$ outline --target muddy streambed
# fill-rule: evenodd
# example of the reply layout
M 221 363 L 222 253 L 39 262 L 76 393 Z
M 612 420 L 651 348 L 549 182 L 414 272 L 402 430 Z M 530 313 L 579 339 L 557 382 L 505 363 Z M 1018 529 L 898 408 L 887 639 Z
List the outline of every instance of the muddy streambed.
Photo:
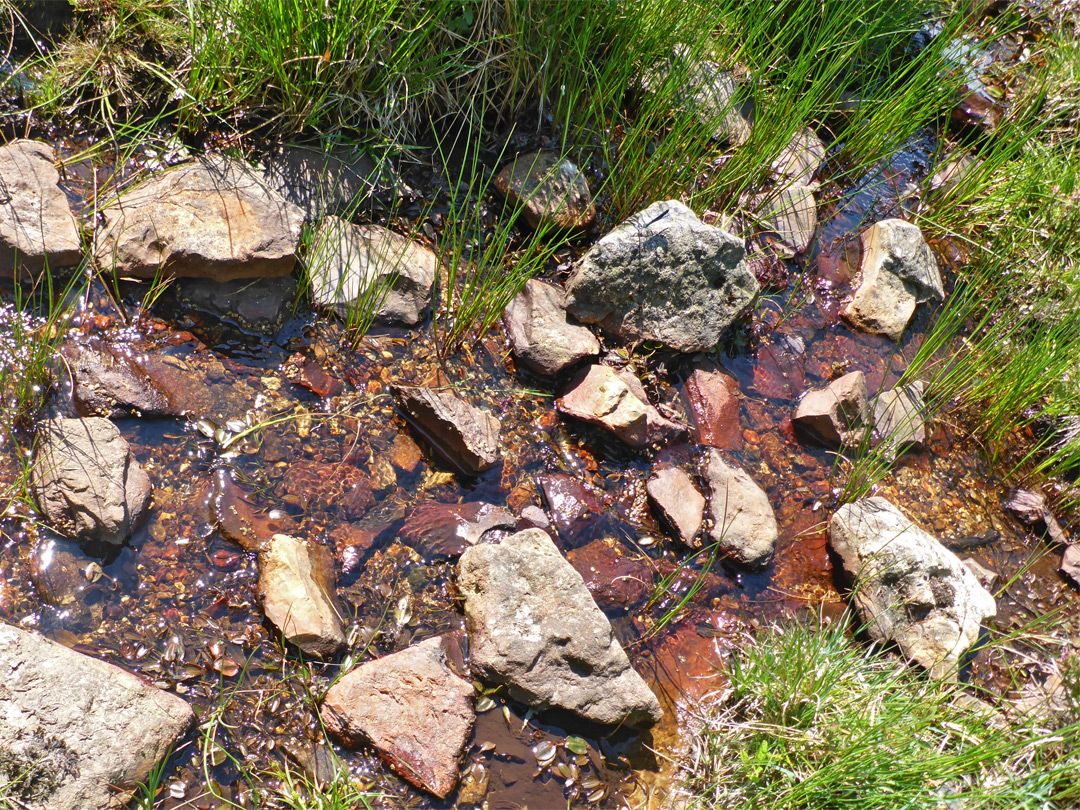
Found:
M 653 403 L 695 424 L 684 381 L 695 367 L 720 368 L 738 383 L 739 424 L 724 434 L 724 447 L 767 491 L 781 534 L 775 558 L 764 571 L 753 574 L 721 560 L 698 583 L 700 564 L 670 534 L 648 507 L 644 482 L 657 461 L 696 471 L 706 451 L 696 441 L 638 453 L 607 434 L 555 414 L 552 401 L 566 379 L 544 380 L 518 370 L 498 327 L 474 347 L 440 359 L 430 322 L 411 330 L 375 329 L 353 350 L 341 325 L 295 302 L 290 288 L 281 327 L 256 331 L 209 312 L 180 285 L 167 288 L 143 318 L 128 324 L 147 287 L 122 287 L 122 301 L 96 282 L 81 301 L 78 340 L 106 342 L 171 386 L 191 417 L 115 420 L 155 485 L 149 521 L 120 550 L 77 546 L 13 515 L 5 519 L 0 550 L 0 612 L 4 619 L 136 672 L 192 702 L 202 722 L 169 761 L 160 807 L 208 807 L 244 802 L 251 775 L 286 766 L 326 781 L 338 766 L 318 723 L 317 700 L 343 667 L 390 653 L 430 636 L 463 630 L 447 545 L 453 521 L 435 516 L 411 532 L 408 517 L 419 503 L 489 502 L 513 514 L 538 507 L 558 530 L 558 546 L 586 576 L 632 661 L 662 699 L 666 719 L 650 731 L 605 734 L 558 717 L 534 715 L 496 691 L 482 697 L 458 792 L 441 804 L 394 777 L 373 754 L 333 748 L 341 763 L 393 805 L 518 807 L 643 806 L 662 792 L 701 696 L 720 685 L 716 669 L 726 652 L 745 643 L 756 628 L 806 610 L 842 613 L 824 529 L 849 464 L 834 452 L 803 441 L 793 432 L 789 416 L 800 395 L 849 371 L 863 370 L 871 392 L 892 387 L 919 346 L 934 314 L 922 309 L 900 343 L 854 331 L 837 316 L 860 258 L 859 230 L 900 211 L 901 198 L 932 171 L 933 138 L 927 133 L 820 209 L 822 223 L 806 258 L 785 266 L 786 287 L 765 290 L 748 318 L 713 356 L 637 351 L 604 345 L 603 363 L 629 366 L 644 383 Z M 934 422 L 927 448 L 907 453 L 878 491 L 943 540 L 996 534 L 997 539 L 966 552 L 1008 581 L 1041 542 L 1003 512 L 1001 483 L 958 424 L 946 416 Z M 257 560 L 222 533 L 221 504 L 240 508 L 288 533 L 325 544 L 334 552 L 339 596 L 347 614 L 349 652 L 326 664 L 304 659 L 281 643 L 257 605 Z M 502 462 L 489 472 L 469 479 L 455 472 L 395 409 L 389 388 L 394 385 L 446 386 L 499 416 Z M 1075 611 L 1078 596 L 1059 579 L 1048 555 L 999 594 L 995 626 L 1006 629 L 1063 606 Z M 972 681 L 995 690 L 1007 688 L 1006 661 L 984 652 L 970 666 Z M 84 205 L 96 178 L 89 163 L 68 167 L 66 183 L 74 202 Z M 67 386 L 60 385 L 47 401 L 49 415 L 77 416 Z M 20 465 L 8 446 L 0 484 L 13 481 Z M 956 259 L 952 245 L 934 245 L 943 269 Z

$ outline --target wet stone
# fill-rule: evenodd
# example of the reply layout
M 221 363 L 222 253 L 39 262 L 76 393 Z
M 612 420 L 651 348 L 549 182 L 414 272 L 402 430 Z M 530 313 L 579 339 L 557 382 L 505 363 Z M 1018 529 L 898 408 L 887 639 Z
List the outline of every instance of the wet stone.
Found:
M 873 497 L 842 506 L 830 519 L 830 547 L 840 557 L 844 571 L 852 581 L 851 598 L 872 639 L 895 642 L 907 658 L 928 669 L 934 678 L 955 675 L 959 661 L 978 638 L 981 621 L 996 614 L 995 601 L 957 557 L 931 535 L 914 524 L 898 508 L 883 498 Z
M 660 720 L 663 713 L 655 696 L 633 668 L 614 635 L 612 627 L 589 593 L 580 574 L 564 559 L 546 532 L 531 528 L 504 539 L 501 543 L 477 545 L 463 553 L 458 564 L 458 587 L 463 597 L 472 671 L 484 682 L 507 685 L 510 696 L 529 706 L 565 710 L 599 725 L 649 726 Z
M 475 721 L 472 684 L 455 674 L 448 665 L 443 638 L 434 637 L 397 652 L 359 666 L 347 673 L 328 690 L 321 709 L 321 716 L 329 734 L 348 746 L 371 744 L 383 759 L 406 781 L 443 799 L 457 785 L 460 758 Z
M 420 449 L 410 437 L 404 434 L 397 434 L 392 441 L 390 449 L 390 462 L 396 467 L 406 473 L 413 473 L 422 460 L 422 454 Z
M 44 810 L 84 810 L 88 808 L 122 808 L 155 766 L 194 724 L 195 716 L 185 701 L 150 685 L 146 680 L 112 665 L 81 654 L 46 639 L 10 625 L 0 624 L 0 733 L 0 784 L 4 784 L 4 795 L 13 799 L 16 807 Z
M 290 465 L 275 490 L 281 498 L 309 512 L 326 512 L 351 520 L 360 518 L 376 503 L 370 479 L 367 473 L 352 464 L 344 462 L 334 464 L 300 459 Z
M 202 311 L 247 330 L 270 336 L 275 335 L 291 315 L 298 296 L 297 279 L 294 275 L 265 279 L 243 279 L 221 282 L 208 279 L 178 279 L 172 288 L 178 302 Z
M 564 542 L 571 542 L 601 517 L 604 509 L 599 496 L 574 477 L 564 473 L 551 473 L 537 476 L 536 480 L 543 494 L 554 527 Z
M 745 566 L 757 568 L 766 564 L 773 556 L 779 534 L 775 515 L 766 493 L 745 471 L 728 463 L 718 449 L 711 449 L 708 455 L 704 475 L 708 497 L 708 508 L 712 523 L 709 533 L 709 540 L 717 545 L 722 554 Z
M 439 259 L 431 249 L 417 241 L 402 236 L 379 225 L 355 225 L 333 216 L 326 216 L 314 236 L 307 261 L 313 305 L 332 310 L 347 323 L 366 316 L 368 309 L 380 321 L 410 326 L 418 324 L 431 304 L 431 291 L 439 271 Z
M 1049 508 L 1045 497 L 1042 493 L 1030 490 L 1018 489 L 1013 491 L 1004 505 L 1005 510 L 1013 514 L 1026 524 L 1046 534 L 1053 542 L 1063 545 L 1069 545 L 1068 536 Z
M 827 446 L 857 445 L 864 436 L 870 413 L 865 375 L 860 370 L 845 375 L 831 382 L 827 388 L 808 392 L 801 400 L 792 417 L 792 423 L 815 440 Z
M 395 402 L 412 425 L 431 446 L 465 474 L 476 475 L 493 467 L 499 460 L 499 443 L 500 429 L 499 420 L 489 411 L 473 406 L 450 391 L 436 391 L 418 387 L 396 386 L 392 389 Z
M 596 212 L 586 178 L 576 165 L 554 152 L 541 151 L 518 156 L 497 174 L 493 182 L 512 207 L 521 206 L 521 213 L 533 229 L 548 226 L 567 229 L 583 229 L 594 223 Z
M 31 487 L 37 507 L 55 529 L 72 538 L 122 544 L 145 519 L 150 505 L 152 487 L 148 476 L 139 465 L 119 430 L 107 419 L 94 417 L 82 419 L 59 418 L 42 422 L 32 468 Z
M 152 380 L 130 355 L 130 349 L 96 340 L 82 341 L 68 340 L 59 351 L 64 360 L 62 366 L 70 381 L 73 401 L 82 416 L 179 416 L 181 410 L 172 403 L 164 389 Z
M 672 200 L 655 203 L 626 220 L 599 240 L 576 262 L 566 286 L 568 312 L 583 322 L 597 324 L 624 342 L 656 341 L 683 352 L 711 351 L 731 324 L 746 312 L 760 288 L 746 265 L 742 239 L 704 223 L 683 203 Z
M 399 534 L 400 538 L 426 558 L 439 557 L 458 557 L 468 548 L 484 541 L 486 533 L 499 529 L 514 529 L 518 520 L 505 509 L 483 502 L 448 504 L 429 501 L 418 504 L 408 512 Z
M 233 480 L 228 470 L 219 469 L 214 472 L 209 504 L 210 514 L 222 536 L 237 543 L 246 551 L 260 551 L 266 548 L 274 534 L 286 534 L 295 530 L 295 523 L 291 517 L 275 510 L 267 510 L 256 505 L 246 491 Z
M 648 481 L 647 488 L 650 500 L 667 522 L 676 529 L 679 540 L 687 546 L 697 548 L 702 545 L 698 537 L 703 521 L 706 501 L 685 471 L 675 467 L 669 467 L 655 470 Z
M 309 543 L 284 534 L 276 534 L 259 554 L 259 599 L 266 617 L 275 625 L 289 643 L 296 645 L 306 654 L 319 657 L 331 657 L 345 647 L 346 641 L 341 610 L 336 603 L 336 581 L 331 553 L 327 548 Z
M 46 267 L 52 271 L 78 263 L 82 258 L 81 241 L 77 225 L 65 193 L 59 186 L 59 174 L 54 165 L 54 150 L 49 144 L 30 140 L 16 140 L 0 147 L 0 276 L 36 276 Z
M 565 306 L 565 294 L 558 287 L 536 280 L 529 280 L 503 313 L 503 322 L 514 353 L 520 363 L 530 370 L 543 375 L 553 375 L 585 358 L 595 356 L 600 353 L 600 344 L 590 330 L 583 326 L 568 322 Z
M 696 428 L 696 439 L 698 443 L 726 450 L 740 450 L 743 444 L 737 383 L 732 377 L 717 370 L 699 368 L 694 370 L 686 380 L 685 389 Z
M 614 540 L 600 538 L 567 553 L 567 560 L 580 575 L 597 605 L 606 610 L 631 610 L 641 605 L 652 591 L 653 581 L 650 569 L 642 562 L 629 558 L 621 545 Z
M 66 612 L 77 622 L 91 613 L 85 602 L 85 593 L 95 576 L 101 577 L 100 563 L 83 553 L 77 543 L 57 538 L 45 538 L 40 541 L 31 556 L 30 577 L 41 599 L 47 604 Z
M 910 447 L 922 447 L 927 441 L 927 432 L 925 421 L 925 407 L 923 397 L 923 383 L 918 381 L 880 393 L 872 402 L 875 429 L 888 457 L 894 458 Z
M 288 275 L 294 267 L 304 213 L 272 190 L 259 175 L 244 163 L 216 156 L 177 166 L 119 196 L 101 211 L 106 226 L 99 237 L 96 259 L 102 270 L 136 278 L 177 277 L 208 278 L 220 282 L 236 279 L 267 278 Z

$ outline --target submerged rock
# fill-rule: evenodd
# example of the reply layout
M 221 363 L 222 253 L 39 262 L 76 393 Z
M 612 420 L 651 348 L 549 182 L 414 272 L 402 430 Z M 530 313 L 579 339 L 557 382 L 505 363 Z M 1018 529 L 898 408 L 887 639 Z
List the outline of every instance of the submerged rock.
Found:
M 916 381 L 905 386 L 899 387 L 883 392 L 874 398 L 872 405 L 874 418 L 874 424 L 881 444 L 887 457 L 894 458 L 912 446 L 919 447 L 926 443 L 927 435 L 925 420 L 925 406 L 923 396 L 923 382 Z
M 541 490 L 551 516 L 551 522 L 564 543 L 569 543 L 601 517 L 605 507 L 597 493 L 586 487 L 582 482 L 570 475 L 563 473 L 550 473 L 537 476 L 536 481 Z
M 412 326 L 418 324 L 431 304 L 432 289 L 439 270 L 439 259 L 430 248 L 378 225 L 355 225 L 333 216 L 326 216 L 315 234 L 307 261 L 312 288 L 312 300 L 315 305 L 331 309 L 347 323 L 369 312 L 382 321 Z
M 72 398 L 77 409 L 82 416 L 179 416 L 182 410 L 171 401 L 166 391 L 146 374 L 125 348 L 96 340 L 85 341 L 69 340 L 59 349 L 63 360 L 62 367 L 70 379 Z
M 593 365 L 575 376 L 561 397 L 556 400 L 555 407 L 559 412 L 606 429 L 632 447 L 644 447 L 651 444 L 666 442 L 685 435 L 685 426 L 665 418 L 648 402 L 643 387 L 630 371 L 617 372 L 608 366 Z
M 498 419 L 488 411 L 471 405 L 450 391 L 435 391 L 418 387 L 396 386 L 392 389 L 395 402 L 403 413 L 429 444 L 452 464 L 468 475 L 476 475 L 493 467 L 499 460 L 500 423 Z
M 35 276 L 47 267 L 52 271 L 78 263 L 83 256 L 79 230 L 65 193 L 59 186 L 59 174 L 54 165 L 54 150 L 48 143 L 19 139 L 0 147 L 0 276 Z
M 874 641 L 894 641 L 906 657 L 929 670 L 933 677 L 954 676 L 960 659 L 976 641 L 983 620 L 996 614 L 995 601 L 958 557 L 901 513 L 899 509 L 883 498 L 873 497 L 842 506 L 830 519 L 830 546 L 840 558 L 845 572 L 853 579 L 852 597 L 861 620 Z
M 918 227 L 898 219 L 889 219 L 877 223 L 861 234 L 863 250 L 859 284 L 852 298 L 841 310 L 841 315 L 860 328 L 899 340 L 918 303 L 929 300 L 944 300 L 944 294 L 941 277 L 935 258 Z
M 277 333 L 292 313 L 298 298 L 298 283 L 294 275 L 268 279 L 240 279 L 231 281 L 219 282 L 208 279 L 179 279 L 173 287 L 177 300 L 183 303 L 247 330 L 271 336 Z
M 749 308 L 760 287 L 747 266 L 741 239 L 701 221 L 691 210 L 677 200 L 653 203 L 604 236 L 577 261 L 567 285 L 567 310 L 584 323 L 596 323 L 619 339 L 631 342 L 656 341 L 683 352 L 706 351 L 713 349 L 727 328 Z
M 287 534 L 295 530 L 295 521 L 286 514 L 263 510 L 251 501 L 249 494 L 234 482 L 228 469 L 220 468 L 214 472 L 209 501 L 209 510 L 219 532 L 224 537 L 237 543 L 246 551 L 263 551 L 275 534 Z
M 679 468 L 670 467 L 654 470 L 647 484 L 648 496 L 665 520 L 676 529 L 678 537 L 685 545 L 696 548 L 702 546 L 698 537 L 703 521 L 706 502 L 687 473 Z
M 414 506 L 407 514 L 398 536 L 425 557 L 457 557 L 470 547 L 481 542 L 487 533 L 499 529 L 514 529 L 518 520 L 505 509 L 483 502 L 450 504 L 427 501 Z
M 565 301 L 565 293 L 556 286 L 530 279 L 503 312 L 503 322 L 514 353 L 522 365 L 539 374 L 553 375 L 585 358 L 599 354 L 601 348 L 598 340 L 588 328 L 568 322 Z
M 151 686 L 146 680 L 110 664 L 89 657 L 21 629 L 0 622 L 0 752 L 0 783 L 16 807 L 46 810 L 78 810 L 126 807 L 129 798 L 196 720 L 191 708 L 180 698 Z
M 763 489 L 743 470 L 728 464 L 718 450 L 712 448 L 709 452 L 704 474 L 708 493 L 709 513 L 713 523 L 709 531 L 709 541 L 717 544 L 721 554 L 751 568 L 759 567 L 767 563 L 774 554 L 779 534 L 774 512 Z
M 276 534 L 259 554 L 259 598 L 266 616 L 280 631 L 287 641 L 297 646 L 306 654 L 321 657 L 331 657 L 346 646 L 342 613 L 336 602 L 336 586 L 332 554 L 325 546 L 311 544 L 284 534 Z
M 568 552 L 567 560 L 581 576 L 587 588 L 599 607 L 611 610 L 630 610 L 644 602 L 652 591 L 652 572 L 646 564 L 627 556 L 621 544 L 614 540 L 601 538 Z
M 831 382 L 827 388 L 808 392 L 799 403 L 792 417 L 793 424 L 826 446 L 857 445 L 863 439 L 870 420 L 870 412 L 865 375 L 860 370 L 845 375 Z
M 448 667 L 443 638 L 433 637 L 400 651 L 360 665 L 343 676 L 327 691 L 320 714 L 328 733 L 349 747 L 369 742 L 390 766 L 406 781 L 443 799 L 453 790 L 458 781 L 460 756 L 470 736 L 475 719 L 472 684 L 458 676 Z
M 562 709 L 601 725 L 651 726 L 663 716 L 658 700 L 633 668 L 615 637 L 611 625 L 592 598 L 581 577 L 563 557 L 545 531 L 530 528 L 507 538 L 498 544 L 476 546 L 466 551 L 458 562 L 458 586 L 462 595 L 470 646 L 470 661 L 474 674 L 486 681 L 507 686 L 511 697 L 532 707 Z
M 36 504 L 49 523 L 60 532 L 77 539 L 122 544 L 145 520 L 150 503 L 152 488 L 150 479 L 135 459 L 119 430 L 108 419 L 94 417 L 82 419 L 59 418 L 46 421 L 41 425 L 31 473 L 31 486 Z
M 106 225 L 98 240 L 96 259 L 103 271 L 145 279 L 176 277 L 208 278 L 220 282 L 236 279 L 277 277 L 290 273 L 294 269 L 304 213 L 272 190 L 259 175 L 244 163 L 220 157 L 179 165 L 127 191 L 101 210 Z
M 761 196 L 755 204 L 756 214 L 766 229 L 777 233 L 778 241 L 774 247 L 781 254 L 788 257 L 805 252 L 815 234 L 817 226 L 816 202 L 811 188 L 804 185 L 786 185 Z
M 495 176 L 495 185 L 513 207 L 521 206 L 521 213 L 533 229 L 546 225 L 567 229 L 585 229 L 594 222 L 596 213 L 586 177 L 575 164 L 554 152 L 541 151 L 518 156 Z
M 698 443 L 725 450 L 737 450 L 742 448 L 743 442 L 740 420 L 740 407 L 738 383 L 730 376 L 718 370 L 697 368 L 687 378 L 685 386 L 687 397 L 696 428 L 696 439 Z

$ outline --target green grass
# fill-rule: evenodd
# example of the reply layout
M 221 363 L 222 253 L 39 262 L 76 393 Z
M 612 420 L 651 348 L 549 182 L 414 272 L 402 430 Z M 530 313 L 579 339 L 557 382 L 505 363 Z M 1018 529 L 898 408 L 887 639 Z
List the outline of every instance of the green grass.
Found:
M 964 708 L 955 701 L 964 690 L 955 683 L 928 680 L 891 656 L 850 643 L 843 621 L 819 628 L 798 623 L 763 630 L 755 643 L 735 654 L 725 669 L 730 683 L 715 706 L 702 712 L 704 725 L 685 764 L 683 789 L 688 795 L 687 807 L 731 810 L 807 808 L 812 810 L 926 808 L 1069 808 L 1080 799 L 1076 747 L 1080 726 L 1074 721 L 1049 733 L 1024 722 L 1014 728 L 992 721 L 984 710 Z

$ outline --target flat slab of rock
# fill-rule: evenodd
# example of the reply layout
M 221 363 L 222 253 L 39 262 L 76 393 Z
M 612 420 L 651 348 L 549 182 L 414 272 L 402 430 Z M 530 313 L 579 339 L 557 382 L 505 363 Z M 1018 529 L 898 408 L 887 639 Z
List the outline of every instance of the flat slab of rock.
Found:
M 642 447 L 675 439 L 685 434 L 685 426 L 665 418 L 647 401 L 644 389 L 633 374 L 625 370 L 620 373 L 606 366 L 594 365 L 574 376 L 564 394 L 556 400 L 555 407 L 559 412 L 606 429 L 632 447 Z
M 562 556 L 546 532 L 530 528 L 505 539 L 499 544 L 479 545 L 467 550 L 458 562 L 458 586 L 463 597 L 472 671 L 484 681 L 506 685 L 513 698 L 530 706 L 565 710 L 600 725 L 648 726 L 663 716 L 658 700 L 631 665 L 605 616 L 596 604 L 579 574 Z
M 96 260 L 103 270 L 134 278 L 177 277 L 209 278 L 221 282 L 237 279 L 280 277 L 293 271 L 304 213 L 268 186 L 265 180 L 247 165 L 230 159 L 209 158 L 177 166 L 125 192 L 101 211 L 106 225 L 99 238 Z
M 689 208 L 677 201 L 663 201 L 652 204 L 605 235 L 577 261 L 566 286 L 568 312 L 585 323 L 595 323 L 618 338 L 629 342 L 656 341 L 683 352 L 712 350 L 728 327 L 748 310 L 760 287 L 747 265 L 742 239 L 702 222 Z
M 541 151 L 518 156 L 495 176 L 495 185 L 513 208 L 521 205 L 521 213 L 533 229 L 546 225 L 566 229 L 585 229 L 594 222 L 596 211 L 586 177 L 575 164 L 555 152 Z
M 710 542 L 717 543 L 721 554 L 753 569 L 766 564 L 774 554 L 778 537 L 778 528 L 773 510 L 766 493 L 745 471 L 728 463 L 717 449 L 711 449 L 708 455 L 705 470 L 709 514 L 712 520 L 709 536 Z
M 336 586 L 332 554 L 326 547 L 309 543 L 284 534 L 276 534 L 259 554 L 259 571 L 258 592 L 264 613 L 288 641 L 309 655 L 324 657 L 332 656 L 346 646 L 342 614 L 336 602 Z
M 470 736 L 475 719 L 473 700 L 475 692 L 472 684 L 456 675 L 447 665 L 443 639 L 434 637 L 400 651 L 361 665 L 347 673 L 328 690 L 321 709 L 321 717 L 329 733 L 348 747 L 368 743 L 406 781 L 443 799 L 453 790 L 458 781 L 460 756 Z
M 925 444 L 927 437 L 923 393 L 924 387 L 922 382 L 916 381 L 905 386 L 899 387 L 883 392 L 874 398 L 872 405 L 875 429 L 881 444 L 885 446 L 887 455 L 894 458 L 909 447 L 919 447 Z
M 678 537 L 685 545 L 696 548 L 702 546 L 698 537 L 703 521 L 706 501 L 686 472 L 676 467 L 669 467 L 654 470 L 647 484 L 647 490 L 650 500 L 668 523 L 676 529 Z
M 0 784 L 5 784 L 5 795 L 18 801 L 13 807 L 31 807 L 43 810 L 85 810 L 89 808 L 122 808 L 157 763 L 194 724 L 195 716 L 185 701 L 116 666 L 86 656 L 39 636 L 0 622 Z
M 54 150 L 49 144 L 31 140 L 16 140 L 0 147 L 0 276 L 37 276 L 46 266 L 52 270 L 76 264 L 82 259 L 82 248 L 78 228 L 65 193 L 59 186 L 59 174 L 54 165 Z
M 296 528 L 293 518 L 276 510 L 272 514 L 267 510 L 261 509 L 253 502 L 249 493 L 233 481 L 228 469 L 220 468 L 214 472 L 209 499 L 209 515 L 222 536 L 237 543 L 246 551 L 263 551 L 269 544 L 271 539 L 278 534 L 287 534 Z
M 863 250 L 859 283 L 853 297 L 841 310 L 841 315 L 858 327 L 897 340 L 901 337 L 918 303 L 929 300 L 943 300 L 944 294 L 941 277 L 935 258 L 918 227 L 898 219 L 888 219 L 877 223 L 861 234 Z
M 290 316 L 297 300 L 298 286 L 296 276 L 289 275 L 270 279 L 244 279 L 222 282 L 218 282 L 208 279 L 179 279 L 173 286 L 173 292 L 180 303 L 202 311 L 247 330 L 266 335 L 275 335 Z
M 63 370 L 68 375 L 74 404 L 81 415 L 110 417 L 123 416 L 179 416 L 182 410 L 170 400 L 166 391 L 149 377 L 133 358 L 129 348 L 94 340 L 84 341 L 68 340 L 60 349 Z
M 601 347 L 596 337 L 587 327 L 568 322 L 564 291 L 557 287 L 534 279 L 529 281 L 505 309 L 502 318 L 512 349 L 519 362 L 533 372 L 545 375 L 553 375 L 585 358 L 598 355 Z
M 830 520 L 830 546 L 841 559 L 844 571 L 853 579 L 852 597 L 859 615 L 873 640 L 896 642 L 904 655 L 940 678 L 955 673 L 959 660 L 978 639 L 981 621 L 996 614 L 995 601 L 954 553 L 945 548 L 937 539 L 916 525 L 886 499 L 872 496 L 841 507 Z
M 782 255 L 789 257 L 805 252 L 815 233 L 817 226 L 816 202 L 811 188 L 804 185 L 786 185 L 760 197 L 756 205 L 756 215 L 765 228 L 776 233 L 779 241 L 773 246 Z
M 431 446 L 465 474 L 476 475 L 493 467 L 500 459 L 499 447 L 500 425 L 498 419 L 489 411 L 473 406 L 450 391 L 437 391 L 418 387 L 398 386 L 393 388 L 394 400 L 403 413 Z
M 802 398 L 792 417 L 793 424 L 826 446 L 856 445 L 863 439 L 870 420 L 870 410 L 865 375 L 860 371 L 855 371 L 834 380 L 824 389 L 810 391 Z
M 481 502 L 454 504 L 426 501 L 415 506 L 406 514 L 405 521 L 399 533 L 400 538 L 426 558 L 437 557 L 458 557 L 468 548 L 482 542 L 486 533 L 501 529 L 514 529 L 518 520 L 506 510 L 489 503 Z
M 721 449 L 736 450 L 743 447 L 738 383 L 730 376 L 717 370 L 697 368 L 688 377 L 685 384 L 687 397 L 696 428 L 696 439 L 698 443 Z
M 438 274 L 440 260 L 430 248 L 378 225 L 354 225 L 335 216 L 326 216 L 316 231 L 307 261 L 311 283 L 312 300 L 315 305 L 331 309 L 347 323 L 368 310 L 381 321 L 411 325 L 418 324 L 431 304 L 432 287 Z
M 774 176 L 788 181 L 793 185 L 810 185 L 825 156 L 826 148 L 820 139 L 812 129 L 804 128 L 796 133 L 772 164 L 771 169 Z
M 56 530 L 73 538 L 121 545 L 145 519 L 149 508 L 152 490 L 150 479 L 131 453 L 130 447 L 114 424 L 107 419 L 93 417 L 82 419 L 59 418 L 46 421 L 40 426 L 31 475 L 31 487 L 37 507 Z

